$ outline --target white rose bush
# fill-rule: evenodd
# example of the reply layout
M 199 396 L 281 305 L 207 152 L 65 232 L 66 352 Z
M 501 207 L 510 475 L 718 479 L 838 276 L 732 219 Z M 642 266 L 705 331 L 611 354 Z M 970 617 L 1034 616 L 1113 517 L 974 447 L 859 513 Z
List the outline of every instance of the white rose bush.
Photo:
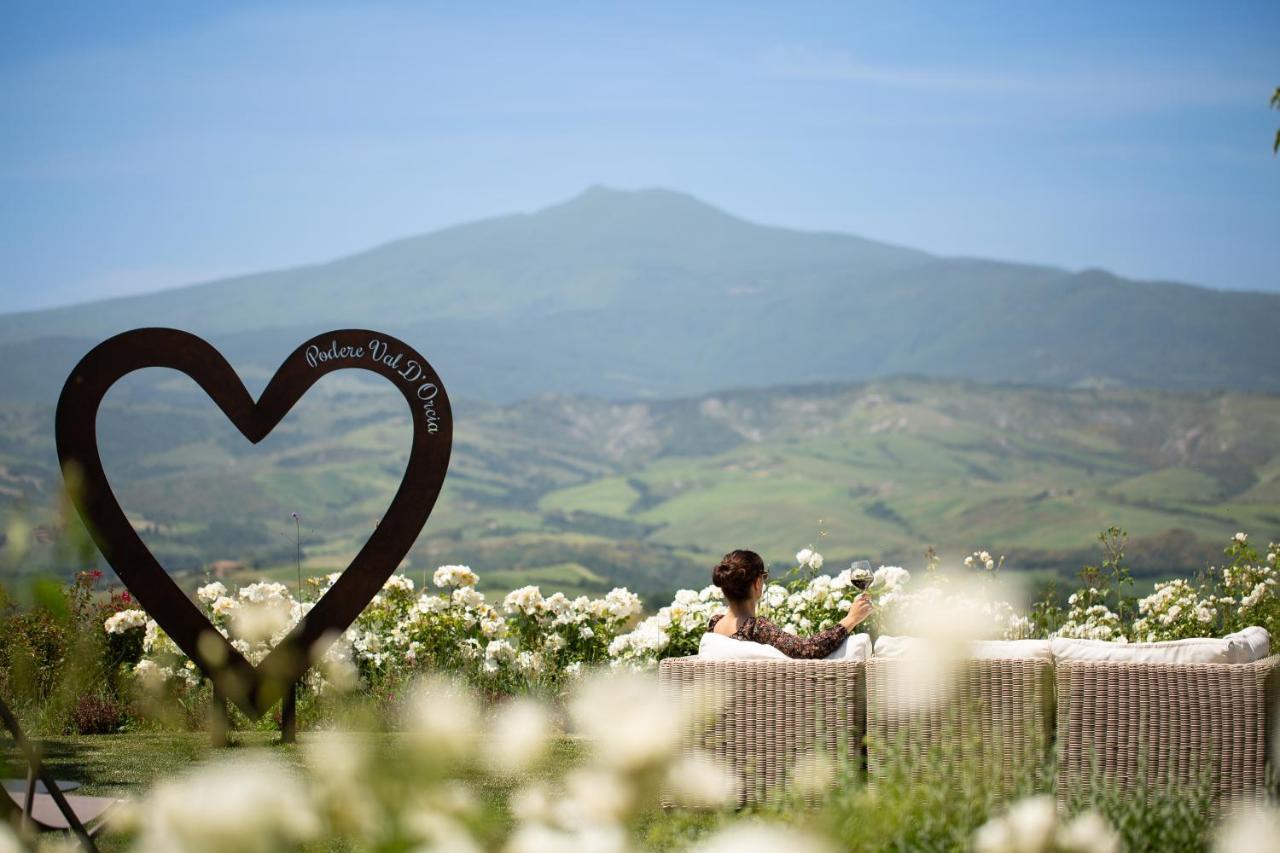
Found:
M 476 587 L 477 575 L 465 566 L 443 566 L 433 574 L 434 589 L 419 591 L 409 576 L 393 575 L 352 626 L 331 645 L 302 688 L 323 694 L 333 685 L 358 683 L 391 700 L 396 686 L 418 671 L 452 672 L 490 695 L 556 687 L 585 668 L 606 663 L 610 644 L 624 628 L 629 628 L 641 611 L 640 597 L 620 587 L 599 598 L 569 598 L 558 592 L 544 597 L 536 586 L 515 590 L 495 607 Z M 298 601 L 283 583 L 258 582 L 231 592 L 219 581 L 198 588 L 195 598 L 214 627 L 252 663 L 259 663 L 339 578 L 338 573 L 308 580 L 309 601 Z M 161 684 L 183 692 L 200 688 L 202 673 L 142 610 L 128 608 L 107 618 L 102 628 L 111 637 L 141 636 L 139 659 L 131 664 L 135 677 L 149 685 Z
M 716 586 L 678 590 L 671 601 L 646 617 L 640 597 L 621 587 L 599 597 L 544 594 L 536 585 L 516 589 L 492 603 L 477 589 L 478 575 L 466 566 L 448 565 L 433 572 L 431 589 L 419 590 L 411 578 L 394 574 L 352 627 L 334 643 L 303 686 L 322 694 L 334 683 L 358 683 L 393 698 L 396 685 L 418 671 L 453 673 L 491 696 L 560 688 L 593 667 L 652 669 L 664 658 L 694 654 L 712 617 L 726 609 L 723 594 Z M 1198 579 L 1160 581 L 1146 598 L 1126 598 L 1122 542 L 1101 567 L 1085 567 L 1082 586 L 1066 598 L 1065 609 L 1046 599 L 1026 612 L 998 581 L 1004 558 L 979 549 L 964 559 L 960 572 L 942 572 L 932 563 L 916 581 L 904 567 L 854 568 L 824 575 L 824 556 L 810 547 L 799 550 L 791 570 L 764 588 L 757 612 L 787 631 L 807 636 L 833 626 L 864 587 L 877 607 L 863 629 L 879 634 L 927 635 L 940 616 L 952 622 L 963 616 L 968 639 L 1014 639 L 1058 636 L 1125 642 L 1219 635 L 1257 624 L 1280 632 L 1280 547 L 1273 543 L 1260 554 L 1242 533 L 1230 539 L 1223 568 L 1211 567 Z M 298 601 L 282 583 L 259 582 L 232 591 L 219 581 L 198 588 L 196 599 L 214 626 L 252 662 L 260 661 L 338 579 L 334 574 L 308 580 L 308 600 Z M 113 613 L 102 626 L 109 638 L 134 641 L 140 652 L 129 664 L 137 678 L 189 691 L 201 685 L 201 673 L 144 612 L 135 608 Z

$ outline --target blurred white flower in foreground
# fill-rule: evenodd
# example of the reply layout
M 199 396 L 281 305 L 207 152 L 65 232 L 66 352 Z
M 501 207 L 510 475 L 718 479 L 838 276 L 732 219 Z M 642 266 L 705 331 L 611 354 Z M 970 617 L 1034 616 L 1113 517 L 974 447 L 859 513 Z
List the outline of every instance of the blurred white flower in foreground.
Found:
M 268 755 L 241 755 L 232 760 L 217 761 L 190 774 L 161 782 L 136 811 L 139 827 L 138 850 L 159 853 L 212 853 L 229 850 L 245 853 L 273 851 L 315 839 L 323 829 L 296 772 Z
M 598 827 L 582 830 L 566 831 L 542 824 L 535 823 L 521 826 L 512 836 L 505 849 L 509 853 L 622 853 L 628 849 L 626 834 L 621 828 L 614 826 Z
M 10 828 L 7 823 L 0 822 L 0 853 L 24 853 L 25 848 Z
M 738 823 L 720 831 L 702 841 L 690 849 L 690 853 L 742 853 L 746 851 L 786 851 L 790 853 L 834 853 L 835 848 L 826 841 L 810 835 L 792 826 L 776 825 L 760 823 Z
M 735 799 L 737 784 L 735 777 L 704 754 L 691 754 L 681 758 L 669 768 L 667 782 L 672 798 L 677 804 L 693 808 L 718 808 L 729 804 Z
M 1121 846 L 1121 840 L 1118 834 L 1102 816 L 1092 810 L 1079 815 L 1057 832 L 1057 848 L 1065 853 L 1119 853 Z
M 593 741 L 601 762 L 622 770 L 634 770 L 660 762 L 673 755 L 680 743 L 686 719 L 678 702 L 662 690 L 653 678 L 633 673 L 620 672 L 608 675 L 599 675 L 586 679 L 571 702 L 570 711 L 573 722 L 579 733 Z
M 887 699 L 906 711 L 916 711 L 947 702 L 953 689 L 958 668 L 969 655 L 975 642 L 996 639 L 1016 639 L 1025 634 L 1024 620 L 1016 616 L 1017 607 L 1008 600 L 1017 597 L 1017 591 L 999 579 L 986 579 L 979 583 L 960 583 L 943 576 L 930 579 L 927 584 L 911 592 L 896 595 L 879 614 L 882 633 L 889 635 L 912 638 L 911 664 L 892 668 L 886 681 Z
M 1004 815 L 991 819 L 976 832 L 973 839 L 975 853 L 1114 853 L 1118 853 L 1121 844 L 1119 836 L 1102 817 L 1091 811 L 1082 813 L 1065 825 L 1060 825 L 1054 800 L 1049 795 L 1038 795 L 1021 800 L 1012 805 Z
M 369 743 L 357 735 L 339 732 L 321 732 L 304 742 L 302 755 L 313 782 L 315 803 L 325 816 L 333 831 L 351 838 L 372 839 L 384 818 L 382 811 L 365 780 L 370 758 Z
M 1280 812 L 1275 809 L 1258 807 L 1243 812 L 1234 816 L 1221 825 L 1214 839 L 1212 850 L 1216 853 L 1280 853 Z
M 555 728 L 550 715 L 542 704 L 528 699 L 513 699 L 504 704 L 494 716 L 489 737 L 485 741 L 484 757 L 486 766 L 496 775 L 514 775 L 524 772 L 545 755 Z
M 475 696 L 461 684 L 443 676 L 428 676 L 419 680 L 409 693 L 402 711 L 402 719 L 409 742 L 419 749 L 424 758 L 440 758 L 455 759 L 469 755 L 474 745 L 480 709 Z

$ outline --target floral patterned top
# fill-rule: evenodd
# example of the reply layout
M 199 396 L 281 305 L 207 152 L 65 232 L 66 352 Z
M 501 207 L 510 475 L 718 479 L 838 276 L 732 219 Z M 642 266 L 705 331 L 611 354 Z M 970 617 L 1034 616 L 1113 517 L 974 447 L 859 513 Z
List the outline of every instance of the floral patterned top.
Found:
M 757 616 L 741 617 L 735 631 L 730 637 L 770 645 L 778 649 L 791 658 L 806 659 L 821 659 L 832 653 L 848 634 L 844 626 L 838 623 L 830 628 L 806 638 L 787 633 L 768 620 Z M 709 621 L 708 632 L 712 632 L 725 614 L 718 614 Z

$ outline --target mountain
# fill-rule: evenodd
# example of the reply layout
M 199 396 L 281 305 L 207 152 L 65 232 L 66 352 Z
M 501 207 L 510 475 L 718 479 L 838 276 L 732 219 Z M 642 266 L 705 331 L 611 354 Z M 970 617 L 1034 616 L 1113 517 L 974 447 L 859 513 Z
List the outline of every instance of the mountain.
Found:
M 550 209 L 462 225 L 388 244 L 331 262 L 52 310 L 0 316 L 0 399 L 48 402 L 82 352 L 109 334 L 144 325 L 176 326 L 204 335 L 258 386 L 299 341 L 332 327 L 366 326 L 400 335 L 433 360 L 455 398 L 508 402 L 541 393 L 588 394 L 614 399 L 697 395 L 721 388 L 854 380 L 893 374 L 921 374 L 1066 387 L 1079 385 L 1280 391 L 1280 295 L 1212 290 L 1176 284 L 1129 281 L 1099 270 L 1080 271 L 934 255 L 842 234 L 804 232 L 749 223 L 682 194 L 661 190 L 627 192 L 597 187 Z
M 1227 393 L 1049 389 L 983 385 L 957 380 L 899 378 L 862 383 L 739 390 L 679 399 L 615 401 L 583 396 L 540 395 L 508 406 L 458 401 L 454 455 L 441 500 L 409 557 L 408 571 L 419 580 L 441 563 L 469 563 L 493 592 L 532 583 L 573 593 L 627 585 L 659 603 L 677 586 L 704 585 L 715 558 L 733 547 L 757 548 L 780 573 L 796 549 L 813 543 L 836 569 L 859 557 L 920 568 L 928 545 L 954 566 L 974 548 L 1007 555 L 1006 570 L 1068 576 L 1097 557 L 1094 534 L 1112 524 L 1131 532 L 1134 573 L 1144 582 L 1187 573 L 1221 558 L 1222 544 L 1239 529 L 1264 543 L 1280 536 L 1280 396 Z M 305 574 L 340 570 L 362 544 L 397 487 L 409 444 L 409 412 L 390 387 L 320 384 L 261 446 L 249 445 L 209 402 L 162 396 L 127 381 L 120 400 L 108 400 L 98 423 L 104 464 L 123 506 L 160 560 L 191 587 L 218 561 L 233 564 L 232 580 L 264 577 L 295 583 L 293 511 L 301 514 Z M 0 519 L 27 510 L 36 545 L 24 568 L 66 570 L 71 549 L 57 538 L 56 463 L 46 404 L 0 403 Z

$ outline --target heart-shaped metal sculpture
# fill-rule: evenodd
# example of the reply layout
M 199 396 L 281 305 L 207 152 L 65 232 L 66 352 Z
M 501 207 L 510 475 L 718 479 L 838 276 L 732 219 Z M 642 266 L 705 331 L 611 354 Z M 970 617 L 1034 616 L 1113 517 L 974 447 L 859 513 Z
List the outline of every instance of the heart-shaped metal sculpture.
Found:
M 301 345 L 281 365 L 256 403 L 225 358 L 206 341 L 178 329 L 144 328 L 114 336 L 91 350 L 74 369 L 61 392 L 56 415 L 57 448 L 69 494 L 95 543 L 140 604 L 181 649 L 213 680 L 215 691 L 256 719 L 282 699 L 335 638 L 348 628 L 400 564 L 423 527 L 441 490 L 451 453 L 452 417 L 449 402 L 439 377 L 423 357 L 393 337 L 368 330 L 341 330 L 322 334 Z M 411 409 L 413 429 L 409 458 L 399 489 L 368 541 L 339 578 L 284 640 L 255 667 L 221 635 L 155 559 L 125 515 L 109 485 L 100 459 L 95 422 L 104 394 L 121 377 L 147 367 L 170 367 L 191 377 L 251 443 L 265 438 L 319 378 L 338 369 L 366 369 L 386 377 L 400 390 Z

